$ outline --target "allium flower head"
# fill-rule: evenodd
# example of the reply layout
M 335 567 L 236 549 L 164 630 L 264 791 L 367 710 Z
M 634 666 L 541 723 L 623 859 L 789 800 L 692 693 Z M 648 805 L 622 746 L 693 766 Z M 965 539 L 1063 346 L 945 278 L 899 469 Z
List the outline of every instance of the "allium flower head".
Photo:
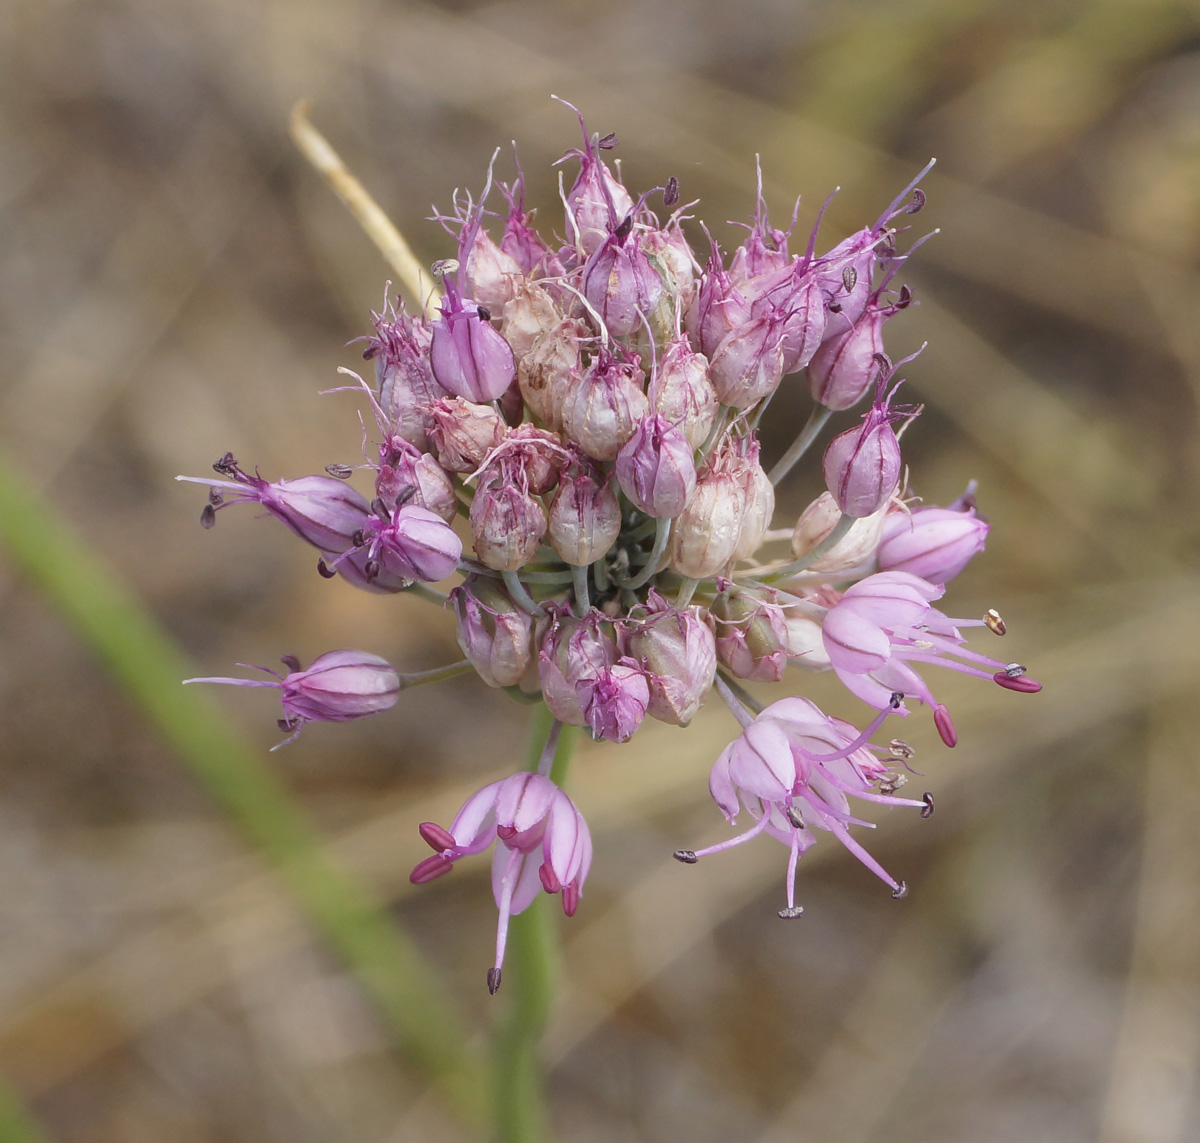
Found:
M 966 647 L 965 628 L 1006 629 L 996 611 L 977 621 L 950 619 L 932 605 L 981 546 L 987 529 L 967 499 L 948 508 L 926 508 L 899 483 L 903 468 L 896 422 L 912 413 L 894 404 L 886 324 L 913 299 L 899 276 L 924 238 L 908 241 L 902 221 L 925 203 L 916 179 L 872 223 L 820 250 L 821 206 L 802 251 L 792 249 L 800 202 L 786 231 L 771 224 L 759 172 L 746 231 L 727 247 L 693 215 L 670 171 L 657 187 L 629 191 L 607 159 L 616 137 L 590 131 L 577 111 L 583 142 L 562 159 L 579 170 L 562 197 L 566 218 L 539 235 L 520 168 L 492 202 L 494 155 L 480 194 L 455 192 L 449 211 L 434 214 L 452 244 L 413 289 L 431 316 L 409 317 L 397 299 L 374 315 L 364 357 L 375 362 L 375 384 L 361 382 L 380 440 L 361 434 L 362 462 L 327 464 L 325 475 L 271 483 L 222 458 L 203 522 L 229 503 L 256 502 L 319 552 L 322 575 L 379 595 L 429 596 L 452 610 L 463 661 L 405 677 L 362 652 L 337 652 L 271 681 L 218 680 L 281 689 L 288 730 L 308 720 L 356 718 L 391 705 L 399 688 L 470 671 L 520 702 L 544 702 L 553 720 L 537 771 L 494 782 L 468 800 L 448 830 L 426 823 L 421 834 L 436 852 L 413 870 L 413 881 L 430 880 L 492 843 L 500 926 L 490 987 L 498 986 L 508 920 L 545 887 L 573 914 L 592 854 L 586 825 L 550 775 L 562 726 L 582 726 L 597 741 L 624 743 L 647 717 L 682 727 L 716 690 L 744 728 L 712 768 L 711 791 L 729 820 L 748 809 L 756 824 L 736 842 L 765 831 L 790 847 L 787 911 L 793 916 L 795 861 L 821 830 L 833 834 L 901 896 L 904 888 L 860 848 L 849 800 L 930 809 L 894 794 L 903 777 L 869 738 L 913 701 L 930 704 L 941 739 L 953 746 L 955 727 L 923 676 L 924 665 L 946 666 L 1028 694 L 1040 688 L 1020 667 Z M 864 733 L 795 696 L 761 709 L 738 680 L 802 687 L 809 671 L 829 670 L 877 713 Z M 822 466 L 828 489 L 795 520 L 777 518 L 776 487 L 806 458 L 810 484 L 820 480 L 811 454 L 831 420 Z M 791 399 L 770 402 L 785 384 L 811 395 L 811 409 L 782 455 L 764 457 L 759 424 L 776 440 Z M 876 386 L 875 399 L 857 426 L 841 416 Z M 457 574 L 464 578 L 444 597 L 430 585 Z

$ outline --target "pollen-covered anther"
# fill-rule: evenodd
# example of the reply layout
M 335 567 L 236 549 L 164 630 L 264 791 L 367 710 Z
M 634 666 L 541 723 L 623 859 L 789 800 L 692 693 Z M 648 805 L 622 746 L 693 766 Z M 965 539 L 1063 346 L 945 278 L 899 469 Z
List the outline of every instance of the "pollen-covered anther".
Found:
M 691 865 L 698 863 L 698 858 L 694 851 L 686 849 L 675 850 L 672 855 L 674 859 L 682 863 Z
M 892 898 L 898 900 L 906 898 L 908 894 L 908 887 L 906 881 L 900 881 L 898 885 L 893 889 L 891 894 Z
M 921 799 L 924 803 L 924 807 L 920 812 L 921 818 L 928 818 L 932 816 L 934 812 L 935 804 L 934 795 L 930 792 L 924 792 Z
M 440 279 L 449 274 L 453 274 L 457 272 L 460 265 L 457 259 L 453 258 L 436 260 L 431 266 L 431 271 L 435 277 Z
M 1008 678 L 1013 679 L 1017 678 L 1025 674 L 1027 669 L 1024 665 L 1016 663 L 1011 663 L 1006 665 L 1003 672 Z
M 786 908 L 778 910 L 777 914 L 780 918 L 785 920 L 798 918 L 803 914 L 804 910 L 802 906 L 791 906 Z
M 997 635 L 1002 636 L 1006 633 L 1006 625 L 998 612 L 994 609 L 988 609 L 984 616 L 984 622 L 989 629 Z
M 915 757 L 915 752 L 911 746 L 902 739 L 895 738 L 889 741 L 888 746 L 889 750 L 894 754 L 905 760 L 910 760 Z
M 805 829 L 805 824 L 803 818 L 798 808 L 794 805 L 789 805 L 785 807 L 784 813 L 788 821 L 797 829 Z
M 490 994 L 495 995 L 500 986 L 502 978 L 501 968 L 493 967 L 487 970 L 487 986 Z

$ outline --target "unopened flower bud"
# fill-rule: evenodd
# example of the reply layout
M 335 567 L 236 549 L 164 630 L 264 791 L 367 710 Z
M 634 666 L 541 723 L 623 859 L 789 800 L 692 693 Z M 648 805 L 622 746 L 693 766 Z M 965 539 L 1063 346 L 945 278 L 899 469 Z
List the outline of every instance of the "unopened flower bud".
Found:
M 632 211 L 634 204 L 627 190 L 619 183 L 599 157 L 599 147 L 595 139 L 586 137 L 585 128 L 585 150 L 573 152 L 581 160 L 581 170 L 565 198 L 571 236 L 586 257 L 600 247 L 617 224 Z
M 367 521 L 370 511 L 365 498 L 348 484 L 334 477 L 315 475 L 272 483 L 244 472 L 229 453 L 213 466 L 220 473 L 233 479 L 219 480 L 179 476 L 178 480 L 205 485 L 210 488 L 210 500 L 202 515 L 202 524 L 211 528 L 215 511 L 236 503 L 259 503 L 298 536 L 323 552 L 337 554 L 355 546 L 355 537 Z
M 414 581 L 437 582 L 451 576 L 457 569 L 462 550 L 462 542 L 447 522 L 429 510 L 410 503 L 397 505 L 388 513 L 382 501 L 376 501 L 380 509 L 368 522 L 363 534 L 369 561 L 373 561 L 393 576 Z
M 648 411 L 648 403 L 642 388 L 644 376 L 636 361 L 621 362 L 602 351 L 585 373 L 574 375 L 568 384 L 562 410 L 563 433 L 589 456 L 598 460 L 613 460 Z
M 883 237 L 880 231 L 873 228 L 861 230 L 845 239 L 817 261 L 812 271 L 827 298 L 831 313 L 826 332 L 826 339 L 836 336 L 839 330 L 857 322 L 867 306 L 872 290 L 875 265 L 878 258 L 877 250 Z
M 811 394 L 817 402 L 834 411 L 849 409 L 863 397 L 880 370 L 879 358 L 883 356 L 882 326 L 894 309 L 873 307 L 864 313 L 853 326 L 846 326 L 838 332 L 829 334 L 808 365 L 808 376 Z
M 708 363 L 705 357 L 692 349 L 685 336 L 672 339 L 658 358 L 656 370 L 648 393 L 651 410 L 681 429 L 693 449 L 700 448 L 705 442 L 716 420 L 719 404 L 716 391 L 708 376 Z
M 460 648 L 485 683 L 496 688 L 514 686 L 520 683 L 532 659 L 533 618 L 510 599 L 500 580 L 486 576 L 470 576 L 449 594 L 457 617 L 457 637 Z
M 455 396 L 480 403 L 499 399 L 516 377 L 516 367 L 512 349 L 499 332 L 490 323 L 490 313 L 482 306 L 462 302 L 450 279 L 446 278 L 447 295 L 442 307 L 442 317 L 431 324 L 430 361 L 434 377 L 442 387 Z
M 538 657 L 538 675 L 543 697 L 553 716 L 566 724 L 581 726 L 587 723 L 580 690 L 583 680 L 595 677 L 612 666 L 620 656 L 612 621 L 593 608 L 583 619 L 578 619 L 565 610 L 553 610 L 551 625 L 542 640 Z
M 740 537 L 745 506 L 745 492 L 729 464 L 719 462 L 701 473 L 684 510 L 675 521 L 671 539 L 671 567 L 686 577 L 703 580 L 720 572 L 732 561 Z
M 610 336 L 624 339 L 641 328 L 643 319 L 653 312 L 663 294 L 663 282 L 642 252 L 637 236 L 622 233 L 622 228 L 608 237 L 591 256 L 584 268 L 582 286 L 584 296 L 601 318 Z
M 580 340 L 587 335 L 585 324 L 576 319 L 566 319 L 538 336 L 526 354 L 518 360 L 518 382 L 522 396 L 534 417 L 549 430 L 556 432 L 562 427 L 562 411 L 570 380 L 580 374 Z
M 775 601 L 776 593 L 731 587 L 717 596 L 710 611 L 715 627 L 717 659 L 736 677 L 764 681 L 780 681 L 788 658 L 788 635 L 783 608 Z
M 506 437 L 508 429 L 499 413 L 490 405 L 482 405 L 456 397 L 439 399 L 431 407 L 434 423 L 430 431 L 430 436 L 441 466 L 450 472 L 469 473 L 476 471 L 489 455 Z
M 687 725 L 705 701 L 714 681 L 717 661 L 715 640 L 712 631 L 694 610 L 679 610 L 658 599 L 659 608 L 640 618 L 629 620 L 626 625 L 628 651 L 645 672 L 650 694 L 648 713 L 656 719 L 674 725 Z
M 390 432 L 401 437 L 421 450 L 429 448 L 427 433 L 432 421 L 427 407 L 430 402 L 449 394 L 435 381 L 429 361 L 430 329 L 423 319 L 409 319 L 402 309 L 398 315 L 392 309 L 387 316 L 375 315 L 376 335 L 370 339 L 363 358 L 374 361 L 379 389 L 379 406 Z
M 280 689 L 284 716 L 279 723 L 281 729 L 293 732 L 292 738 L 310 721 L 346 722 L 387 710 L 394 706 L 401 688 L 401 682 L 394 668 L 382 658 L 358 650 L 337 650 L 320 655 L 306 671 L 293 657 L 285 657 L 284 663 L 290 668 L 286 676 L 265 668 L 257 668 L 274 677 L 272 681 L 219 677 L 188 679 L 187 683 L 210 682 L 249 687 L 272 687 Z
M 636 508 L 650 516 L 662 519 L 672 519 L 681 513 L 695 485 L 696 475 L 691 446 L 682 432 L 661 416 L 650 415 L 643 418 L 628 441 L 623 445 L 616 459 L 615 470 L 621 489 Z
M 650 700 L 648 683 L 643 673 L 632 660 L 622 659 L 610 668 L 581 680 L 578 689 L 587 725 L 594 739 L 603 739 L 619 743 L 627 741 L 644 720 Z
M 530 492 L 524 481 L 512 478 L 512 470 L 505 463 L 496 473 L 489 469 L 481 479 L 472 501 L 469 516 L 474 547 L 478 558 L 487 566 L 500 571 L 517 571 L 534 557 L 546 534 L 547 520 L 544 507 Z
M 808 571 L 832 574 L 857 567 L 873 555 L 878 545 L 887 509 L 886 505 L 872 515 L 856 520 L 842 538 L 809 566 Z M 802 558 L 824 541 L 840 519 L 841 512 L 830 493 L 824 492 L 798 518 L 792 537 L 792 552 L 797 559 Z
M 593 465 L 575 463 L 565 470 L 549 510 L 548 534 L 551 545 L 565 562 L 577 566 L 587 566 L 603 556 L 615 543 L 621 528 L 621 510 L 611 474 L 602 480 Z
M 974 555 L 983 550 L 990 525 L 977 517 L 974 508 L 960 510 L 930 506 L 909 511 L 899 510 L 889 513 L 884 520 L 877 556 L 879 571 L 906 571 L 932 583 L 944 584 L 961 572 Z
M 710 359 L 710 377 L 721 403 L 740 409 L 748 409 L 777 390 L 783 375 L 782 320 L 772 316 L 751 318 L 733 329 L 716 348 Z
M 457 502 L 453 481 L 432 455 L 421 452 L 395 438 L 380 450 L 380 465 L 376 480 L 376 494 L 388 506 L 394 505 L 402 500 L 432 511 L 448 523 L 453 521 L 457 513 Z
M 899 443 L 891 424 L 901 413 L 890 408 L 880 385 L 881 393 L 870 411 L 864 416 L 862 425 L 841 434 L 831 441 L 824 454 L 823 469 L 828 487 L 841 512 L 855 518 L 865 518 L 886 507 L 898 485 L 902 463 Z
M 685 316 L 685 326 L 694 345 L 711 361 L 718 348 L 733 331 L 743 327 L 751 318 L 749 301 L 739 292 L 730 275 L 723 267 L 719 250 L 714 242 L 711 254 L 693 302 Z
M 821 625 L 815 620 L 789 612 L 784 620 L 787 633 L 787 651 L 790 661 L 809 670 L 820 671 L 829 669 L 831 664 L 828 653 L 825 648 Z

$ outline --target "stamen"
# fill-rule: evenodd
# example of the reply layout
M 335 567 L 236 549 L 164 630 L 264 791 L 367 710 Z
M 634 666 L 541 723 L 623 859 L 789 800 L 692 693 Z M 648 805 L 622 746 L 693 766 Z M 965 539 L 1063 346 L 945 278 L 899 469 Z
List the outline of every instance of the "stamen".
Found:
M 907 897 L 908 893 L 908 887 L 906 881 L 901 881 L 893 890 L 891 895 L 893 899 L 901 900 Z
M 931 792 L 926 792 L 922 794 L 922 800 L 925 804 L 925 808 L 920 811 L 920 817 L 927 819 L 933 815 L 935 803 L 934 796 Z
M 698 857 L 694 851 L 685 849 L 681 849 L 675 851 L 672 855 L 674 859 L 682 863 L 692 865 L 698 863 Z
M 1006 625 L 998 612 L 994 609 L 988 609 L 984 616 L 984 622 L 989 629 L 997 635 L 1002 636 L 1006 633 Z
M 802 915 L 804 911 L 803 906 L 791 906 L 778 911 L 777 915 L 782 919 L 794 919 Z

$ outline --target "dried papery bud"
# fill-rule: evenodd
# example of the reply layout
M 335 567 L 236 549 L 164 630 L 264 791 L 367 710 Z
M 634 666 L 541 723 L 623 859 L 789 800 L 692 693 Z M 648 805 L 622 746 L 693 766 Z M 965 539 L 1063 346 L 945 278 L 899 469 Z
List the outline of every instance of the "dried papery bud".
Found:
M 441 466 L 450 472 L 469 473 L 476 471 L 493 450 L 500 445 L 509 431 L 500 414 L 491 405 L 481 405 L 456 397 L 435 401 L 431 407 L 434 424 L 429 433 Z
M 543 697 L 553 716 L 570 725 L 585 725 L 587 720 L 580 696 L 580 683 L 587 678 L 593 678 L 610 668 L 620 657 L 612 621 L 594 608 L 582 619 L 577 618 L 564 608 L 554 608 L 551 624 L 541 642 L 538 660 L 538 677 Z
M 672 519 L 681 513 L 696 483 L 696 475 L 691 446 L 682 432 L 661 416 L 649 415 L 643 419 L 618 454 L 615 465 L 616 476 L 621 489 L 636 508 L 650 516 L 663 519 Z
M 376 495 L 387 505 L 395 505 L 402 497 L 411 497 L 409 502 L 433 512 L 448 523 L 453 521 L 457 513 L 457 502 L 453 481 L 431 454 L 421 452 L 394 438 L 380 450 L 381 463 L 376 477 Z
M 684 335 L 671 340 L 659 356 L 648 394 L 651 410 L 681 429 L 693 449 L 701 448 L 715 424 L 719 406 L 716 391 L 708 377 L 708 363 L 706 358 L 693 350 Z
M 533 657 L 533 618 L 510 599 L 500 580 L 485 576 L 470 576 L 449 594 L 457 617 L 457 638 L 460 647 L 485 684 L 496 688 L 514 686 L 520 683 Z
M 573 376 L 568 384 L 562 409 L 562 423 L 564 434 L 594 460 L 613 460 L 648 411 L 648 403 L 642 388 L 644 375 L 636 360 L 620 361 L 602 350 L 584 374 Z
M 898 485 L 902 464 L 900 446 L 891 422 L 907 414 L 908 410 L 892 409 L 889 404 L 891 393 L 886 392 L 881 378 L 875 401 L 860 426 L 842 433 L 831 441 L 824 454 L 823 469 L 827 485 L 839 508 L 844 514 L 857 518 L 871 516 L 888 505 Z
M 839 332 L 829 334 L 808 365 L 808 376 L 811 394 L 817 402 L 835 411 L 849 409 L 864 396 L 880 369 L 879 357 L 883 356 L 882 326 L 895 311 L 891 308 L 870 307 L 853 326 L 843 326 Z M 830 327 L 840 324 L 831 320 Z
M 643 316 L 648 316 L 655 310 L 663 294 L 663 282 L 641 250 L 638 235 L 624 233 L 623 226 L 605 240 L 590 257 L 583 270 L 582 287 L 585 297 L 604 322 L 610 336 L 624 339 L 641 328 Z
M 218 677 L 189 679 L 185 682 L 212 682 L 239 686 L 279 688 L 284 714 L 279 724 L 281 729 L 298 733 L 306 723 L 314 721 L 346 722 L 387 710 L 394 706 L 401 687 L 400 679 L 393 667 L 380 657 L 356 650 L 337 650 L 320 655 L 306 671 L 290 656 L 283 661 L 291 667 L 286 676 L 265 668 L 257 668 L 274 677 L 273 681 Z
M 983 550 L 990 525 L 977 517 L 974 508 L 962 510 L 929 506 L 907 511 L 901 509 L 890 512 L 884 520 L 877 556 L 879 571 L 906 571 L 930 582 L 944 584 L 961 572 L 974 555 Z
M 501 334 L 490 323 L 489 310 L 474 303 L 463 303 L 451 278 L 446 277 L 446 297 L 441 308 L 442 317 L 431 324 L 430 361 L 434 377 L 442 387 L 455 396 L 476 402 L 492 401 L 502 396 L 516 376 L 516 366 L 512 350 Z
M 785 611 L 777 601 L 777 593 L 764 589 L 753 590 L 731 587 L 715 598 L 710 613 L 714 624 L 717 658 L 735 677 L 765 681 L 778 681 L 782 678 L 789 654 Z
M 522 396 L 534 417 L 549 430 L 556 432 L 561 428 L 563 406 L 571 379 L 580 374 L 580 346 L 582 338 L 589 336 L 586 326 L 579 319 L 566 319 L 536 338 L 529 351 L 518 362 L 518 380 Z
M 641 249 L 661 279 L 666 293 L 671 298 L 677 298 L 690 292 L 694 285 L 696 268 L 696 259 L 680 226 L 672 223 L 665 229 L 653 229 L 643 232 L 640 236 Z
M 769 315 L 751 318 L 733 329 L 722 341 L 711 355 L 709 375 L 721 403 L 739 409 L 748 409 L 777 390 L 783 375 L 782 318 Z
M 367 501 L 353 488 L 341 480 L 328 476 L 315 475 L 272 483 L 244 472 L 229 453 L 213 467 L 232 480 L 215 480 L 207 478 L 177 477 L 182 481 L 201 484 L 210 488 L 210 501 L 201 520 L 209 527 L 215 511 L 237 503 L 258 503 L 298 536 L 323 552 L 337 554 L 355 546 L 355 537 L 365 523 L 370 513 Z
M 463 288 L 471 299 L 498 315 L 514 295 L 524 276 L 521 267 L 514 258 L 499 247 L 481 227 L 476 233 L 463 272 Z
M 611 474 L 603 479 L 592 463 L 573 463 L 563 473 L 559 487 L 550 506 L 548 532 L 550 542 L 556 552 L 566 563 L 578 566 L 590 565 L 605 554 L 617 540 L 621 526 L 621 510 Z
M 500 454 L 511 471 L 520 471 L 520 478 L 534 495 L 542 495 L 552 490 L 558 482 L 558 471 L 560 466 L 567 461 L 569 456 L 558 435 L 527 423 L 510 430 Z
M 369 561 L 373 561 L 393 576 L 414 581 L 435 582 L 448 578 L 457 570 L 462 551 L 461 540 L 445 520 L 424 508 L 409 503 L 396 506 L 389 514 L 372 516 L 363 531 L 364 545 Z M 385 511 L 381 501 L 377 501 L 381 511 Z
M 885 506 L 873 515 L 856 520 L 843 537 L 828 551 L 811 564 L 807 571 L 828 574 L 842 572 L 859 566 L 872 557 L 877 548 L 888 508 Z M 797 559 L 804 557 L 827 537 L 841 517 L 841 512 L 830 493 L 824 492 L 807 508 L 797 521 L 792 538 L 792 552 Z
M 490 466 L 481 477 L 470 508 L 470 523 L 475 553 L 485 565 L 499 571 L 517 571 L 534 557 L 546 534 L 547 520 L 544 506 L 530 492 L 519 471 L 502 462 L 499 466 Z
M 369 341 L 363 358 L 374 361 L 379 389 L 379 405 L 390 431 L 422 450 L 429 447 L 427 434 L 432 421 L 428 408 L 429 403 L 448 394 L 435 379 L 429 362 L 430 330 L 425 320 L 408 318 L 401 307 L 399 314 L 390 309 L 388 316 L 373 314 L 376 333 Z
M 732 560 L 740 536 L 745 505 L 745 493 L 730 463 L 719 459 L 699 475 L 694 489 L 683 511 L 675 521 L 671 539 L 671 567 L 687 578 L 704 579 L 722 572 Z
M 775 502 L 774 487 L 759 461 L 760 447 L 756 435 L 747 435 L 736 442 L 736 461 L 733 471 L 744 492 L 745 503 L 738 540 L 733 555 L 734 560 L 747 559 L 757 551 L 774 514 Z
M 555 328 L 562 320 L 562 315 L 553 299 L 545 289 L 533 282 L 523 281 L 518 284 L 512 297 L 503 308 L 501 332 L 512 349 L 518 363 L 518 378 L 520 374 L 521 359 L 530 352 L 538 338 Z
M 650 700 L 649 687 L 644 673 L 632 660 L 624 658 L 610 668 L 582 678 L 577 687 L 586 723 L 594 739 L 602 739 L 619 743 L 627 741 L 644 720 Z
M 689 723 L 704 702 L 714 682 L 717 661 L 715 640 L 711 630 L 695 609 L 681 610 L 673 607 L 651 592 L 651 604 L 656 608 L 642 617 L 629 619 L 624 626 L 629 654 L 638 662 L 645 674 L 649 688 L 649 715 L 665 723 L 682 726 Z
M 792 663 L 810 670 L 821 671 L 830 669 L 830 659 L 824 645 L 821 624 L 804 616 L 790 612 L 786 614 L 785 623 L 787 634 L 787 653 Z

